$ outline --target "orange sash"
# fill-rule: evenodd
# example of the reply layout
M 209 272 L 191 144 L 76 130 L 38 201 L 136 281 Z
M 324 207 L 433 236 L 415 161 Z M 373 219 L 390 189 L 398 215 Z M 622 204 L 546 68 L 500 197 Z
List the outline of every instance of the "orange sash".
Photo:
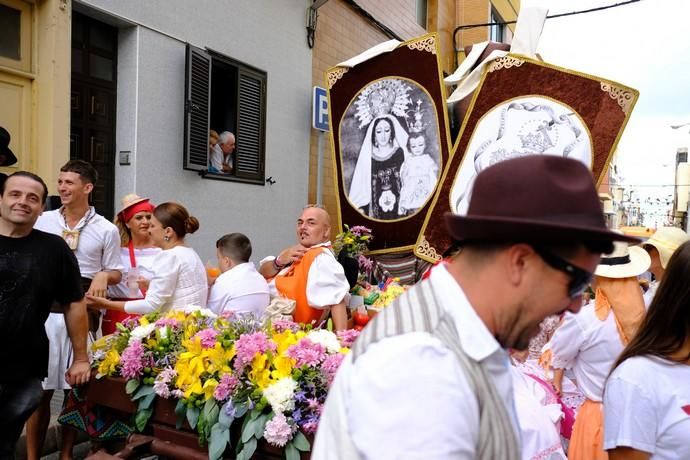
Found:
M 574 425 L 568 451 L 568 460 L 608 460 L 608 454 L 603 448 L 603 412 L 602 403 L 586 399 L 578 412 Z
M 306 324 L 319 321 L 324 311 L 309 306 L 306 290 L 309 270 L 315 258 L 324 250 L 324 246 L 317 246 L 309 249 L 298 262 L 293 263 L 290 267 L 287 273 L 281 274 L 275 277 L 275 285 L 280 295 L 289 299 L 295 300 L 296 306 L 293 315 L 295 322 Z

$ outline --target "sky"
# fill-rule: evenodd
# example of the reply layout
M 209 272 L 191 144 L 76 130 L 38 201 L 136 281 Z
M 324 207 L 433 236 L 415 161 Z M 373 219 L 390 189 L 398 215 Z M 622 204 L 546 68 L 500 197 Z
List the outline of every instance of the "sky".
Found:
M 687 28 L 690 12 L 690 0 L 642 0 L 638 2 L 602 11 L 546 20 L 537 51 L 547 62 L 618 82 L 638 90 L 640 96 L 618 147 L 617 155 L 619 168 L 625 185 L 636 189 L 639 196 L 663 197 L 673 192 L 672 187 L 659 187 L 674 182 L 675 155 L 677 148 L 690 146 L 690 35 Z M 619 3 L 624 0 L 544 0 L 550 15 Z M 685 127 L 674 130 L 669 126 L 688 123 Z M 530 0 L 523 0 L 523 6 Z

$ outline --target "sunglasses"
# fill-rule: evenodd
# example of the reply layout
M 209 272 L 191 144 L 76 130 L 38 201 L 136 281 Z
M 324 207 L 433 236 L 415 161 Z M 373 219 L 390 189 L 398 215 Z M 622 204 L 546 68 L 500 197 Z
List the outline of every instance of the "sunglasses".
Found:
M 593 274 L 574 265 L 562 258 L 550 252 L 538 247 L 532 247 L 547 265 L 557 270 L 565 273 L 569 276 L 571 281 L 568 286 L 568 296 L 573 299 L 582 295 L 592 281 Z

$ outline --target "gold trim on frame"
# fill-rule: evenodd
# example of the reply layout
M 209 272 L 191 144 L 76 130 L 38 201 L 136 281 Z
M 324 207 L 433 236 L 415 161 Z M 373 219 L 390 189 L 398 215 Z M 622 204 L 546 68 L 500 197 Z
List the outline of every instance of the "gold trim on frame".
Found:
M 488 72 L 491 72 L 505 68 L 506 69 L 513 67 L 518 67 L 522 65 L 525 61 L 509 55 L 506 55 L 495 60 L 488 65 Z
M 436 53 L 436 43 L 435 36 L 427 36 L 417 40 L 406 42 L 406 46 L 410 49 L 429 52 L 435 55 Z
M 635 99 L 635 95 L 630 91 L 624 88 L 617 87 L 611 84 L 601 81 L 601 89 L 609 94 L 610 97 L 616 101 L 626 115 L 629 115 L 633 104 Z
M 337 67 L 332 70 L 328 72 L 327 76 L 328 80 L 328 89 L 331 89 L 336 82 L 350 69 L 346 67 Z
M 415 246 L 414 254 L 429 261 L 433 260 L 434 261 L 440 261 L 443 257 L 439 254 L 438 254 L 434 247 L 432 247 L 423 235 L 422 235 L 416 247 Z

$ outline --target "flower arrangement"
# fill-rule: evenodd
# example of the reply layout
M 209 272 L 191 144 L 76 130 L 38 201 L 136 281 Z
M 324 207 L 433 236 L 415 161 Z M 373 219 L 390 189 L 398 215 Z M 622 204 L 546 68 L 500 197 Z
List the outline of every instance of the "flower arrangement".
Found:
M 367 258 L 364 254 L 368 251 L 368 244 L 373 238 L 372 232 L 369 228 L 362 226 L 354 226 L 351 228 L 346 224 L 344 224 L 345 231 L 338 234 L 335 239 L 334 246 L 334 251 L 337 257 L 342 253 L 357 260 L 360 269 L 369 274 L 373 267 L 373 263 L 371 259 Z
M 98 378 L 105 376 L 119 376 L 127 380 L 126 391 L 137 405 L 134 421 L 136 429 L 143 431 L 152 413 L 153 401 L 158 397 L 177 401 L 175 410 L 180 428 L 185 419 L 198 432 L 200 443 L 208 443 L 209 459 L 219 459 L 230 444 L 230 426 L 241 424 L 240 438 L 236 442 L 237 459 L 250 459 L 262 437 L 271 445 L 284 448 L 287 460 L 298 459 L 300 451 L 308 451 L 310 447 L 306 435 L 315 434 L 328 389 L 339 366 L 359 332 L 351 330 L 336 334 L 326 329 L 313 330 L 288 321 L 279 321 L 269 324 L 250 318 L 218 317 L 206 309 L 189 312 L 173 311 L 163 316 L 153 313 L 118 325 L 117 332 L 101 339 L 92 346 L 93 364 Z

